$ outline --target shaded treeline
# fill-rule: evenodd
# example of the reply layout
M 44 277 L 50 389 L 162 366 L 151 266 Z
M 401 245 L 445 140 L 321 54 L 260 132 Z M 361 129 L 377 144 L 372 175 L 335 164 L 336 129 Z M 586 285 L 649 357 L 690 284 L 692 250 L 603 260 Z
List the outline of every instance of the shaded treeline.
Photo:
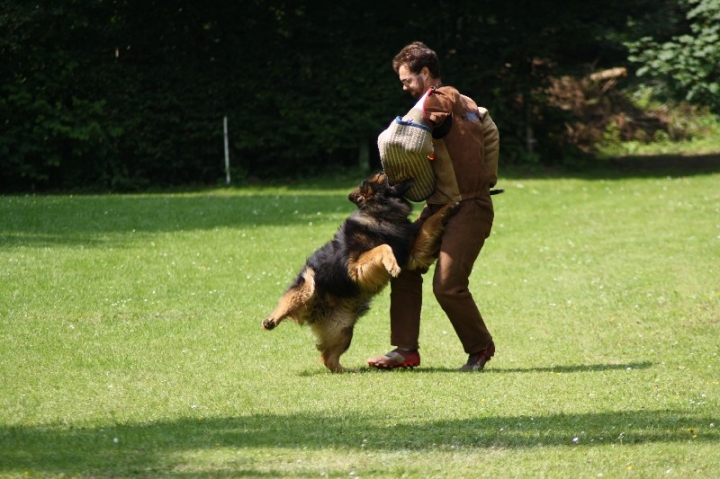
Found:
M 390 63 L 394 54 L 409 41 L 423 40 L 440 54 L 444 79 L 488 108 L 502 131 L 503 161 L 525 161 L 528 126 L 536 137 L 535 151 L 542 161 L 560 161 L 567 153 L 557 140 L 567 113 L 544 104 L 543 87 L 550 76 L 569 74 L 583 76 L 597 70 L 627 64 L 625 43 L 652 33 L 671 34 L 679 23 L 678 1 L 608 0 L 604 2 L 447 0 L 351 4 L 326 0 L 172 1 L 148 0 L 41 0 L 35 2 L 0 0 L 0 191 L 93 188 L 123 190 L 159 186 L 214 183 L 223 178 L 223 117 L 227 115 L 233 177 L 285 177 L 376 161 L 376 136 L 392 118 L 407 111 L 413 101 L 403 92 Z

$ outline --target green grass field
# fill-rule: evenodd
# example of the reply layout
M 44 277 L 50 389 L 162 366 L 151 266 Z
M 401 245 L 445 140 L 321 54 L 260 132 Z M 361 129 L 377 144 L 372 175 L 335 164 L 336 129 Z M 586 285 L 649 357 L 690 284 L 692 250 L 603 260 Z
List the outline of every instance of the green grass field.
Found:
M 495 337 L 498 353 L 482 374 L 455 373 L 466 358 L 451 327 L 427 288 L 421 337 L 423 366 L 415 370 L 382 372 L 364 367 L 365 358 L 389 350 L 388 291 L 379 296 L 356 328 L 355 339 L 342 362 L 355 373 L 329 374 L 320 362 L 309 330 L 288 322 L 269 333 L 259 325 L 313 249 L 330 239 L 338 225 L 355 208 L 345 197 L 361 177 L 290 185 L 131 195 L 0 196 L 0 477 L 387 477 L 579 477 L 720 477 L 720 172 L 682 170 L 652 172 L 610 171 L 578 176 L 505 174 L 500 184 L 507 192 L 496 198 L 496 225 L 473 274 L 471 288 Z

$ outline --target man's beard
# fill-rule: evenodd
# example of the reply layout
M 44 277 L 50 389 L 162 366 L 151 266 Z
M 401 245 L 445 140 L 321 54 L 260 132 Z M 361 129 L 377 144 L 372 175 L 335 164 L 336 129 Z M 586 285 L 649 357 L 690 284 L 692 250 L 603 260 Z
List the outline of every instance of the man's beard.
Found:
M 411 91 L 411 96 L 416 99 L 420 99 L 427 89 L 425 85 L 425 83 L 422 78 L 420 78 L 418 88 Z

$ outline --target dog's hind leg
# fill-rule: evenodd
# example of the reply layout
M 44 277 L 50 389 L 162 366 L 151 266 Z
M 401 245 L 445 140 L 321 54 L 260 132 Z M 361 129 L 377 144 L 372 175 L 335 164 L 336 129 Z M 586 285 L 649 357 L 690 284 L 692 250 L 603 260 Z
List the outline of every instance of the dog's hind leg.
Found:
M 311 327 L 317 337 L 318 341 L 316 347 L 321 353 L 321 359 L 324 365 L 332 372 L 342 372 L 346 370 L 340 363 L 340 357 L 350 346 L 353 335 L 355 318 L 349 317 L 340 319 L 336 317 L 328 320 L 320 324 L 316 323 L 311 324 Z
M 265 319 L 262 322 L 263 327 L 268 330 L 274 329 L 281 321 L 290 316 L 297 320 L 300 324 L 302 321 L 302 312 L 307 310 L 315 291 L 314 270 L 311 268 L 305 268 L 298 276 L 296 280 L 287 290 L 283 295 L 274 311 Z
M 391 277 L 395 277 L 399 274 L 401 270 L 394 255 L 390 246 L 386 244 L 383 244 L 363 253 L 356 260 L 350 259 L 348 266 L 348 272 L 351 279 L 365 291 L 372 292 L 380 291 L 387 284 Z
M 421 228 L 417 235 L 410 252 L 410 257 L 408 262 L 407 269 L 424 271 L 428 269 L 436 259 L 440 249 L 441 239 L 445 224 L 461 205 L 459 203 L 449 203 L 445 205 L 423 223 Z

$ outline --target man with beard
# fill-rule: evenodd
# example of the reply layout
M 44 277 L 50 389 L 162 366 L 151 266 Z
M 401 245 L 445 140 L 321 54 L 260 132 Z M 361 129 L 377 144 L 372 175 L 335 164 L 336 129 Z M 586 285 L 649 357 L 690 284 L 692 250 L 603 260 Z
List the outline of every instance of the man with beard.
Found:
M 447 203 L 461 202 L 460 207 L 446 225 L 433 279 L 433 293 L 451 322 L 469 358 L 459 371 L 480 371 L 494 355 L 495 349 L 492 337 L 469 290 L 469 277 L 486 239 L 490 235 L 494 214 L 490 190 L 497 181 L 497 161 L 499 149 L 499 135 L 496 127 L 484 108 L 479 108 L 473 100 L 459 93 L 457 89 L 442 84 L 439 61 L 436 53 L 421 42 L 415 42 L 403 48 L 393 60 L 393 66 L 403 87 L 414 97 L 422 100 L 425 121 L 432 130 L 434 152 L 431 158 L 435 180 L 435 191 L 428 199 L 417 221 L 423 222 Z M 369 366 L 383 369 L 414 367 L 420 365 L 419 338 L 423 279 L 420 271 L 404 271 L 391 281 L 391 344 L 397 348 L 384 355 L 368 359 Z

